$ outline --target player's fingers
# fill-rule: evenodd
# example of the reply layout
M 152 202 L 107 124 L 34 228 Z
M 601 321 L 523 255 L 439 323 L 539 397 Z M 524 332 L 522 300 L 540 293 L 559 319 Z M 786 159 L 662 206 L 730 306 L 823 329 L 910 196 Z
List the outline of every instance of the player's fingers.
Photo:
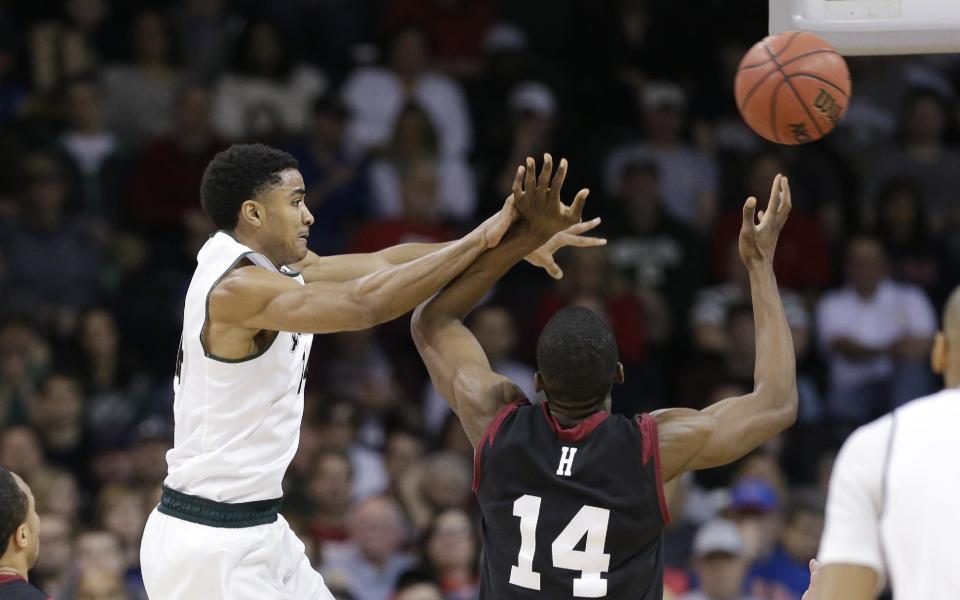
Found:
M 567 172 L 568 168 L 568 161 L 564 158 L 561 159 L 556 172 L 550 185 L 551 200 L 560 201 L 560 196 Z
M 765 211 L 762 209 L 758 211 L 757 215 L 758 221 L 762 224 L 765 215 L 767 211 Z
M 532 193 L 536 188 L 536 171 L 535 162 L 532 157 L 527 157 L 526 162 L 526 169 L 524 185 L 524 192 Z
M 551 261 L 545 268 L 550 277 L 556 280 L 563 278 L 563 273 L 562 269 L 558 266 L 556 262 L 551 259 Z
M 787 176 L 781 179 L 781 192 L 780 196 L 781 200 L 781 204 L 778 215 L 781 224 L 785 221 L 792 208 L 792 199 Z
M 574 235 L 580 235 L 597 227 L 601 222 L 601 218 L 599 217 L 594 218 L 594 219 L 576 224 L 571 226 L 565 230 L 566 233 Z
M 543 157 L 544 161 L 539 176 L 537 184 L 539 190 L 546 192 L 549 186 L 550 180 L 552 176 L 553 168 L 553 162 L 552 157 L 549 153 L 545 153 Z
M 573 201 L 570 208 L 570 212 L 573 218 L 578 221 L 582 218 L 582 214 L 586 200 L 589 194 L 589 189 L 585 188 L 578 192 Z
M 753 226 L 755 225 L 755 214 L 757 199 L 751 195 L 746 201 L 743 208 L 743 224 Z
M 522 187 L 524 176 L 526 170 L 525 166 L 522 165 L 518 167 L 513 183 L 512 188 L 512 194 L 515 199 L 522 197 Z
M 766 209 L 766 213 L 775 215 L 777 214 L 781 199 L 781 186 L 782 174 L 778 173 L 775 178 L 771 188 L 771 194 Z M 762 216 L 759 217 L 762 221 Z
M 593 247 L 606 245 L 607 241 L 605 238 L 601 238 L 586 236 L 573 236 L 568 241 L 567 245 L 575 247 Z

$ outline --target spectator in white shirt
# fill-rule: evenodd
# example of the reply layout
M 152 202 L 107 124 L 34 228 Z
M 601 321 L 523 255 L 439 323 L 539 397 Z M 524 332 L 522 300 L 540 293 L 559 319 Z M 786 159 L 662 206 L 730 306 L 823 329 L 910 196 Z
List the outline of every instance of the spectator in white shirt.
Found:
M 214 112 L 214 121 L 220 135 L 230 140 L 269 139 L 304 130 L 309 123 L 313 102 L 327 89 L 327 80 L 319 70 L 309 65 L 296 62 L 291 48 L 283 32 L 269 20 L 252 21 L 237 41 L 236 62 L 233 69 L 218 81 Z
M 459 85 L 448 76 L 430 69 L 429 43 L 425 31 L 409 25 L 395 32 L 389 44 L 384 65 L 362 67 L 349 76 L 343 86 L 342 96 L 353 117 L 348 129 L 348 139 L 359 151 L 387 144 L 397 118 L 406 103 L 413 99 L 424 108 L 438 132 L 439 149 L 441 156 L 465 156 L 472 148 L 472 128 L 465 96 Z
M 895 282 L 888 278 L 883 246 L 874 238 L 860 236 L 849 241 L 846 260 L 847 285 L 842 289 L 827 293 L 820 301 L 817 312 L 819 341 L 830 362 L 828 407 L 836 419 L 859 425 L 912 399 L 933 391 L 933 377 L 925 363 L 936 329 L 934 309 L 923 291 L 918 287 Z

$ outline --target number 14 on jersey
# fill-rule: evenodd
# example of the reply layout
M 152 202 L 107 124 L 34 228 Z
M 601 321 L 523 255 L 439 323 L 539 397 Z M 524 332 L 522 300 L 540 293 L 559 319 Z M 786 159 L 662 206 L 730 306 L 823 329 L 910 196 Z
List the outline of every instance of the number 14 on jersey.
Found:
M 580 571 L 582 576 L 573 579 L 573 597 L 600 598 L 607 595 L 607 582 L 601 575 L 609 570 L 610 555 L 604 553 L 610 510 L 585 504 L 552 543 L 551 549 L 553 566 L 557 568 Z M 514 502 L 513 515 L 520 518 L 521 545 L 516 566 L 512 566 L 509 582 L 514 585 L 535 590 L 541 590 L 540 574 L 533 570 L 533 562 L 536 551 L 536 532 L 541 506 L 541 497 L 525 494 Z M 584 551 L 575 549 L 585 534 L 586 542 Z

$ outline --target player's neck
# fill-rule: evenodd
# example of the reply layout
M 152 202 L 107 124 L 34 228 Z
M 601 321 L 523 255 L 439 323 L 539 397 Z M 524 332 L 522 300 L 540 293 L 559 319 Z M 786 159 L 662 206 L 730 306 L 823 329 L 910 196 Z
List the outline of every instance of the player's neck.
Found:
M 0 559 L 0 576 L 11 575 L 19 576 L 26 581 L 28 578 L 28 570 L 25 564 L 15 556 L 5 556 Z
M 240 243 L 248 247 L 252 250 L 264 256 L 274 264 L 279 269 L 282 265 L 275 260 L 261 243 L 257 240 L 256 236 L 252 235 L 248 232 L 243 231 L 239 226 L 235 230 L 226 232 Z
M 573 408 L 557 405 L 553 402 L 548 402 L 548 406 L 551 414 L 559 424 L 565 427 L 572 427 L 589 418 L 598 412 L 607 411 L 605 403 L 595 404 L 585 408 Z

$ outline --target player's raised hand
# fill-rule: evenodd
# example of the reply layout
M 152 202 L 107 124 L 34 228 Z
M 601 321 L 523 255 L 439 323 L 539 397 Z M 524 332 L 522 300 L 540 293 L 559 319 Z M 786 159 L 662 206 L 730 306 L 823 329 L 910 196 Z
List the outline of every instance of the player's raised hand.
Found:
M 561 268 L 555 261 L 553 256 L 556 251 L 566 246 L 579 247 L 590 247 L 601 246 L 607 243 L 606 239 L 582 235 L 596 227 L 602 222 L 599 217 L 589 221 L 578 223 L 556 234 L 545 244 L 524 258 L 527 261 L 535 266 L 543 268 L 553 279 L 561 279 L 563 275 Z
M 792 206 L 789 186 L 786 176 L 779 174 L 774 179 L 769 200 L 766 210 L 757 210 L 757 199 L 753 197 L 748 198 L 743 207 L 743 219 L 739 239 L 739 250 L 741 258 L 748 268 L 759 265 L 772 264 L 775 249 L 779 234 L 786 221 Z
M 526 166 L 519 169 L 514 181 L 512 194 L 517 211 L 529 224 L 534 234 L 550 237 L 580 222 L 584 205 L 589 191 L 585 189 L 579 191 L 570 205 L 565 205 L 561 199 L 561 193 L 568 166 L 566 159 L 561 159 L 555 175 L 553 171 L 553 160 L 551 154 L 545 154 L 543 166 L 538 177 L 534 159 L 527 157 Z

